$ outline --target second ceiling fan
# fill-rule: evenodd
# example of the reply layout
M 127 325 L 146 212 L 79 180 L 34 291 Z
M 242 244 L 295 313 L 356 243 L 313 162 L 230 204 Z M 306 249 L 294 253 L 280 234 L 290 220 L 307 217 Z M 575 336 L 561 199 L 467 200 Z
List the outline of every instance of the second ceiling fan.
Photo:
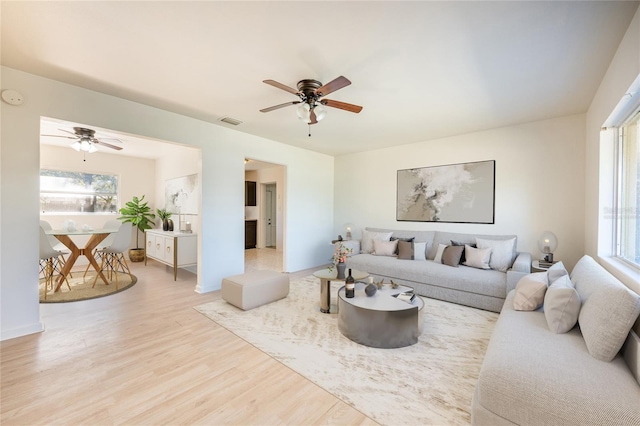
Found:
M 297 109 L 298 117 L 309 124 L 315 124 L 326 115 L 326 110 L 321 106 L 326 106 L 336 108 L 355 113 L 359 113 L 364 107 L 330 99 L 320 99 L 333 92 L 351 84 L 349 80 L 342 75 L 324 85 L 319 81 L 312 79 L 308 79 L 300 80 L 297 84 L 297 90 L 273 80 L 264 80 L 263 82 L 270 85 L 298 96 L 300 100 L 284 103 L 259 110 L 264 113 L 288 106 L 292 105 L 301 104 Z

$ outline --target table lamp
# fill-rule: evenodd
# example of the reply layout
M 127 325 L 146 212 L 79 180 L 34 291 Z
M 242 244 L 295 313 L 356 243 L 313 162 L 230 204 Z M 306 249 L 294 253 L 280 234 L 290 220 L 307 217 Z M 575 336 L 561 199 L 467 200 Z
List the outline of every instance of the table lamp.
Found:
M 351 240 L 352 238 L 352 233 L 354 226 L 352 223 L 347 223 L 346 225 L 345 223 L 346 233 L 346 240 Z
M 538 240 L 538 246 L 543 255 L 543 260 L 550 263 L 553 263 L 553 253 L 556 249 L 558 244 L 557 238 L 553 232 L 549 231 L 544 231 L 540 236 Z

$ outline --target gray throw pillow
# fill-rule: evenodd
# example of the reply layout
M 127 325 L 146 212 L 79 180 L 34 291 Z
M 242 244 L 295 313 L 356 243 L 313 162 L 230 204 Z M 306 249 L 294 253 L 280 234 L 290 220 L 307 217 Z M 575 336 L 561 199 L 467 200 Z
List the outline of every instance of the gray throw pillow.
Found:
M 414 260 L 414 255 L 413 242 L 411 242 L 399 240 L 398 243 L 398 259 L 413 260 Z
M 564 275 L 552 282 L 547 290 L 544 299 L 544 312 L 546 320 L 550 330 L 557 334 L 565 333 L 571 330 L 577 323 L 581 305 L 579 296 L 572 284 L 568 275 Z
M 633 324 L 640 314 L 640 296 L 632 292 L 589 256 L 584 255 L 574 268 L 570 277 L 580 297 L 582 304 L 579 315 L 578 322 L 589 353 L 596 359 L 607 362 L 613 360 L 625 341 Z
M 561 260 L 551 266 L 548 270 L 548 276 L 549 284 L 553 283 L 554 282 L 561 277 L 565 275 L 569 275 Z
M 442 259 L 442 263 L 449 266 L 458 267 L 460 262 L 460 259 L 464 250 L 464 246 L 447 246 L 443 252 Z
M 465 245 L 465 243 L 452 240 L 450 240 L 452 246 L 460 246 L 464 247 Z M 466 260 L 465 253 L 464 249 L 461 256 L 460 263 L 463 264 Z M 477 248 L 477 245 L 474 243 L 468 245 L 473 248 Z

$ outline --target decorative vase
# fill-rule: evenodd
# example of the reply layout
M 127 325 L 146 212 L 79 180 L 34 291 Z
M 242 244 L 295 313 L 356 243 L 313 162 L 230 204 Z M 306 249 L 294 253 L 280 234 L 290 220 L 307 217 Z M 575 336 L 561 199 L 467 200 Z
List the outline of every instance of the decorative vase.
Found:
M 365 292 L 367 296 L 371 297 L 372 296 L 376 293 L 377 289 L 376 285 L 372 284 L 368 284 L 365 288 Z
M 172 220 L 171 219 L 167 219 L 168 224 L 168 228 L 167 231 L 173 231 L 174 229 L 174 225 Z
M 337 272 L 337 279 L 345 279 L 346 263 L 342 262 L 340 262 L 336 264 Z
M 162 226 L 163 231 L 168 231 L 169 229 L 169 219 L 163 219 L 163 228 Z

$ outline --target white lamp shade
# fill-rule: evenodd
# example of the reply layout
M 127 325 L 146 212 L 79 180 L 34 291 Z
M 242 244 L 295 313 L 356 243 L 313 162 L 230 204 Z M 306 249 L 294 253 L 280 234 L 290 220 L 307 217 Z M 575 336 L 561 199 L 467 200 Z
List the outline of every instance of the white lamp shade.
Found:
M 308 123 L 310 122 L 310 107 L 308 103 L 303 103 L 296 108 L 296 111 L 299 118 L 300 119 L 305 122 Z
M 320 105 L 316 105 L 314 108 L 314 111 L 316 116 L 316 120 L 319 121 L 323 119 L 327 114 L 327 112 L 325 108 Z
M 547 254 L 553 253 L 556 249 L 558 244 L 557 238 L 553 232 L 549 231 L 544 231 L 540 236 L 538 240 L 538 247 L 542 253 Z

